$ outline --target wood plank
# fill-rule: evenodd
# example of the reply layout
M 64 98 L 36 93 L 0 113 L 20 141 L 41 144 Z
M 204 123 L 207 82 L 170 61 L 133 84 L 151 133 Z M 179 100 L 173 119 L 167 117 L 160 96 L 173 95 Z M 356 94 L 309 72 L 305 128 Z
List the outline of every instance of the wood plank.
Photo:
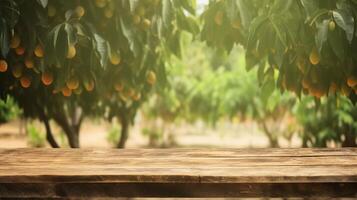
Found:
M 203 168 L 174 168 L 170 169 L 162 168 L 125 168 L 121 167 L 115 168 L 100 168 L 96 167 L 78 168 L 74 166 L 70 167 L 54 169 L 41 167 L 35 168 L 10 168 L 6 169 L 7 173 L 3 169 L 0 178 L 0 182 L 21 182 L 25 183 L 38 182 L 126 182 L 179 183 L 261 183 L 280 182 L 284 183 L 295 182 L 313 182 L 317 183 L 322 182 L 357 182 L 356 166 L 343 168 L 334 166 L 328 167 L 303 167 L 299 166 L 287 167 L 258 167 L 216 168 L 210 169 L 209 167 Z
M 116 156 L 125 157 L 146 157 L 150 156 L 155 157 L 202 157 L 206 158 L 211 157 L 215 158 L 220 157 L 226 158 L 235 157 L 247 157 L 251 156 L 258 157 L 272 156 L 291 157 L 307 157 L 312 156 L 316 157 L 321 156 L 357 156 L 357 148 L 342 148 L 344 149 L 336 148 L 267 148 L 245 149 L 216 149 L 212 148 L 200 149 L 189 149 L 185 148 L 169 149 L 127 149 L 123 150 L 105 149 L 62 149 L 59 152 L 57 149 L 47 148 L 43 155 L 42 149 L 30 148 L 8 149 L 0 149 L 0 155 L 6 155 L 10 156 L 19 154 L 24 155 L 28 154 L 31 155 L 36 154 L 40 152 L 42 157 L 57 155 L 63 155 L 63 153 L 70 152 L 68 156 L 89 155 L 87 154 L 98 155 Z M 72 154 L 72 152 L 76 152 L 76 154 Z
M 29 197 L 46 199 L 55 198 L 80 198 L 82 199 L 116 197 L 174 197 L 183 198 L 188 197 L 192 198 L 203 197 L 209 198 L 218 197 L 238 197 L 242 198 L 261 197 L 308 197 L 313 199 L 320 198 L 326 199 L 329 198 L 349 198 L 357 198 L 356 193 L 357 183 L 351 183 L 340 184 L 336 183 L 322 183 L 317 185 L 310 183 L 292 183 L 284 184 L 278 183 L 238 184 L 207 184 L 177 183 L 87 183 L 63 183 L 51 184 L 37 183 L 35 184 L 4 184 L 0 185 L 0 197 L 7 198 L 24 198 L 28 199 Z
M 56 197 L 77 196 L 85 191 L 95 189 L 101 194 L 92 195 L 101 197 L 122 196 L 163 197 L 227 197 L 242 196 L 246 197 L 269 196 L 274 197 L 279 196 L 293 197 L 298 194 L 310 196 L 324 192 L 329 196 L 333 197 L 339 194 L 343 197 L 357 197 L 357 149 L 352 148 L 344 149 L 205 149 L 130 149 L 126 150 L 102 149 L 0 149 L 0 198 L 20 194 L 32 196 L 32 191 L 44 198 L 51 196 Z M 169 195 L 160 190 L 173 190 Z M 245 193 L 247 185 L 252 189 Z M 279 192 L 271 189 L 284 188 Z M 19 187 L 24 191 L 21 194 Z M 78 190 L 71 190 L 78 187 Z M 147 190 L 151 187 L 155 189 Z
M 156 158 L 152 157 L 144 158 L 121 158 L 119 157 L 111 159 L 95 159 L 88 157 L 81 156 L 80 158 L 72 157 L 68 157 L 64 159 L 60 157 L 47 158 L 39 157 L 31 159 L 22 159 L 20 163 L 16 162 L 20 159 L 16 158 L 0 159 L 0 169 L 3 167 L 30 167 L 34 165 L 37 165 L 47 160 L 44 167 L 51 166 L 56 167 L 57 165 L 70 166 L 75 162 L 77 167 L 85 167 L 94 163 L 98 163 L 98 165 L 105 167 L 124 167 L 125 168 L 131 166 L 146 168 L 151 167 L 162 167 L 166 168 L 173 167 L 188 167 L 192 166 L 197 167 L 204 167 L 209 166 L 210 168 L 223 167 L 241 167 L 264 166 L 343 166 L 357 166 L 357 156 L 341 156 L 337 157 L 333 156 L 327 157 L 294 157 L 290 158 L 284 157 L 285 158 L 273 157 L 258 157 L 236 158 L 193 158 L 189 157 L 185 158 Z M 155 162 L 151 161 L 155 158 Z M 121 165 L 117 166 L 119 162 Z

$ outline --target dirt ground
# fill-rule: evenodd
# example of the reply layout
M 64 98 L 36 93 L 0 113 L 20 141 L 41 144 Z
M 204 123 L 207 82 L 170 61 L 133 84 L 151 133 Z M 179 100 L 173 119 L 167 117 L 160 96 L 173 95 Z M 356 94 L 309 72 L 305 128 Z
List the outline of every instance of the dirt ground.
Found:
M 245 148 L 256 148 L 267 147 L 269 146 L 269 142 L 264 134 L 259 130 L 254 122 L 247 122 L 234 124 L 229 122 L 222 122 L 224 123 L 219 123 L 215 129 L 209 128 L 202 123 L 197 123 L 194 125 L 177 125 L 170 128 L 170 133 L 175 139 L 176 145 L 173 147 L 190 147 Z M 111 129 L 112 125 L 111 124 L 95 121 L 85 121 L 81 130 L 80 137 L 81 147 L 86 148 L 109 148 L 113 146 L 107 139 L 108 133 Z M 28 142 L 28 137 L 23 129 L 20 128 L 21 124 L 20 119 L 6 124 L 0 125 L 0 148 L 11 148 L 32 147 Z M 137 125 L 131 128 L 130 135 L 127 144 L 127 148 L 148 148 L 148 137 L 143 136 L 142 131 L 143 127 L 143 123 L 136 123 Z M 290 143 L 282 138 L 279 139 L 280 146 L 285 147 L 299 147 L 301 142 L 295 135 Z M 42 124 L 36 122 L 32 122 L 36 128 L 40 130 L 44 137 Z M 57 136 L 59 143 L 63 143 L 62 139 Z M 55 128 L 53 132 L 59 132 L 59 128 Z

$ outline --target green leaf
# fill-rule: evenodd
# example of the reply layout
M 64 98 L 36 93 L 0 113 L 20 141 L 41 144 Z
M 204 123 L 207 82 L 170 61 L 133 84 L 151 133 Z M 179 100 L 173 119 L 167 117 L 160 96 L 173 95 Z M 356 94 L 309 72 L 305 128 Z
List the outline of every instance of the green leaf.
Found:
M 252 19 L 251 12 L 252 11 L 248 9 L 247 0 L 236 0 L 237 7 L 239 11 L 242 22 L 243 27 L 249 27 L 250 24 Z M 249 3 L 250 0 L 248 0 Z
M 170 0 L 162 0 L 162 18 L 165 26 L 168 27 L 172 24 L 171 23 L 173 16 L 174 10 L 173 12 L 172 4 Z
M 187 16 L 182 12 L 177 12 L 177 23 L 180 28 L 194 34 L 198 34 L 199 32 L 199 28 L 198 24 L 195 20 L 194 18 Z
M 260 60 L 259 61 L 256 57 L 251 54 L 246 54 L 246 70 L 249 71 L 251 70 L 258 64 Z
M 330 31 L 329 34 L 328 41 L 335 55 L 342 61 L 345 59 L 348 42 L 344 39 L 345 37 L 342 31 L 334 30 L 336 31 Z
M 75 10 L 67 10 L 65 13 L 65 18 L 67 22 L 69 20 L 76 15 L 74 11 Z
M 156 27 L 154 30 L 156 33 L 159 39 L 161 39 L 164 33 L 163 32 L 163 23 L 162 18 L 155 16 L 153 19 L 153 23 L 155 28 Z
M 340 121 L 342 121 L 342 122 L 347 124 L 351 124 L 355 121 L 354 120 L 350 114 L 350 113 L 347 112 L 342 110 L 338 110 L 337 113 Z
M 6 22 L 4 18 L 0 18 L 0 49 L 2 57 L 6 57 L 10 49 L 9 48 L 9 35 L 8 28 Z
M 313 14 L 317 9 L 318 11 L 318 1 L 314 0 L 300 0 L 307 14 L 307 16 L 311 18 Z
M 48 3 L 48 0 L 37 0 L 40 5 L 42 5 L 43 8 L 46 8 Z
M 176 0 L 183 8 L 193 15 L 195 15 L 196 5 L 196 1 L 194 0 Z
M 283 33 L 284 31 L 280 29 L 280 26 L 279 28 L 278 23 L 276 23 L 274 19 L 270 18 L 269 17 L 271 24 L 272 24 L 275 31 L 280 41 L 284 46 L 286 49 L 287 45 L 286 39 L 283 35 Z
M 50 35 L 54 35 L 52 36 L 53 38 L 53 47 L 56 47 L 57 42 L 58 38 L 58 35 L 63 25 L 64 24 L 58 24 L 60 25 L 56 25 L 50 32 Z
M 65 32 L 66 30 L 67 35 L 67 39 L 68 43 L 67 41 L 68 46 L 70 46 L 74 45 L 77 41 L 76 34 L 74 29 L 73 26 L 67 23 L 66 23 L 64 27 Z
M 121 28 L 123 32 L 124 35 L 128 41 L 130 48 L 130 49 L 133 53 L 135 57 L 138 57 L 141 50 L 139 45 L 136 40 L 136 36 L 134 31 L 127 22 L 122 18 L 121 17 L 120 22 Z
M 319 9 L 313 13 L 311 17 L 310 26 L 312 26 L 317 20 L 318 19 L 323 16 L 328 14 L 329 12 L 329 10 L 325 9 Z
M 259 84 L 260 85 L 263 83 L 264 79 L 265 67 L 266 67 L 265 63 L 262 62 L 261 65 L 260 63 L 257 71 L 257 75 Z
M 225 4 L 225 8 L 227 16 L 230 20 L 231 21 L 235 20 L 236 18 L 237 20 L 238 13 L 239 15 L 237 6 L 236 1 L 237 0 L 227 0 Z
M 255 18 L 254 18 L 250 26 L 249 27 L 249 32 L 247 44 L 247 49 L 249 49 L 250 44 L 254 39 L 256 35 L 256 32 L 259 27 L 266 22 L 267 19 L 268 21 L 268 17 L 263 15 Z
M 328 35 L 328 28 L 329 20 L 323 20 L 323 22 L 319 23 L 317 23 L 317 35 L 316 33 L 315 38 L 316 46 L 318 50 L 320 55 L 321 55 L 321 51 L 324 43 L 327 41 Z
M 99 35 L 95 33 L 94 36 L 95 44 L 96 51 L 99 53 L 100 57 L 100 64 L 105 68 L 107 64 L 109 56 L 109 51 L 108 53 L 109 46 L 108 42 L 105 40 Z
M 351 43 L 353 38 L 354 30 L 354 19 L 351 13 L 347 10 L 342 10 L 338 9 L 338 10 L 333 11 L 333 15 L 334 19 L 338 26 L 342 28 L 345 32 L 347 37 L 347 40 Z
M 275 0 L 273 6 L 272 5 L 272 10 L 274 13 L 275 14 L 281 14 L 288 11 L 290 8 L 293 2 L 293 0 Z
M 130 11 L 133 12 L 134 12 L 137 7 L 138 3 L 139 5 L 140 0 L 127 0 L 129 1 Z
M 18 6 L 16 1 L 11 0 L 7 0 L 6 3 L 8 4 L 0 6 L 0 16 L 1 16 L 5 19 L 9 29 L 11 30 L 17 23 L 19 18 L 20 13 L 19 10 Z
M 168 46 L 171 52 L 175 54 L 176 56 L 181 57 L 182 53 L 181 44 L 181 37 L 180 32 L 176 32 L 173 36 L 168 42 Z
M 271 78 L 267 79 L 261 89 L 261 97 L 264 103 L 265 102 L 266 102 L 270 96 L 271 96 L 275 89 L 275 83 L 274 78 Z
M 54 50 L 56 51 L 52 52 L 52 53 L 55 57 L 59 63 L 64 63 L 67 54 L 68 48 L 68 38 L 67 34 L 63 26 L 63 28 L 61 28 L 58 34 L 57 40 L 56 42 L 56 46 L 54 46 Z M 49 50 L 46 51 L 52 50 L 50 46 L 49 48 L 48 46 Z

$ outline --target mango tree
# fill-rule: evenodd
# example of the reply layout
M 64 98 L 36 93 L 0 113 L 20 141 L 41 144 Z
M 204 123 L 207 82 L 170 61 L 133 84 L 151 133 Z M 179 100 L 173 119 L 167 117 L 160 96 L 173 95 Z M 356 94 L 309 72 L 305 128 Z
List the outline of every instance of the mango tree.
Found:
M 357 46 L 355 26 L 356 27 L 357 2 L 352 0 L 229 0 L 211 1 L 203 14 L 204 26 L 201 34 L 202 38 L 208 45 L 230 52 L 235 43 L 243 45 L 247 52 L 246 56 L 248 69 L 259 66 L 259 77 L 263 85 L 270 84 L 276 80 L 266 77 L 274 77 L 273 71 L 278 71 L 278 78 L 275 85 L 283 91 L 287 90 L 292 91 L 298 95 L 307 94 L 319 99 L 324 96 L 338 93 L 353 98 L 357 89 L 356 50 Z
M 171 63 L 172 65 L 168 73 L 169 86 L 159 92 L 160 95 L 155 96 L 145 104 L 143 112 L 145 117 L 151 119 L 162 118 L 163 125 L 181 122 L 190 123 L 194 123 L 199 120 L 203 121 L 208 125 L 215 126 L 220 120 L 254 120 L 268 139 L 271 146 L 275 147 L 279 146 L 278 137 L 285 137 L 289 140 L 296 131 L 295 120 L 291 112 L 297 99 L 291 94 L 280 94 L 279 91 L 274 91 L 275 88 L 274 83 L 261 88 L 257 76 L 258 69 L 254 69 L 248 72 L 245 69 L 246 64 L 245 59 L 245 51 L 239 47 L 234 47 L 229 55 L 224 52 L 218 52 L 213 49 L 209 48 L 201 42 L 188 43 L 184 42 L 184 52 L 181 58 Z M 157 127 L 154 126 L 146 127 L 147 133 L 151 129 L 157 132 Z M 169 131 L 162 128 L 162 132 Z M 158 137 L 154 133 L 152 137 Z
M 1 49 L 0 68 L 1 96 L 13 96 L 23 110 L 25 116 L 39 119 L 44 122 L 47 134 L 47 139 L 54 148 L 59 146 L 53 137 L 49 121 L 53 119 L 63 130 L 66 134 L 71 147 L 79 147 L 79 132 L 82 121 L 86 117 L 105 117 L 109 120 L 118 115 L 123 127 L 119 147 L 124 147 L 128 132 L 128 128 L 138 108 L 153 87 L 165 84 L 165 61 L 173 54 L 178 54 L 180 47 L 179 39 L 182 31 L 198 33 L 198 27 L 193 18 L 195 3 L 189 0 L 179 1 L 174 0 L 156 1 L 142 0 L 138 1 L 88 0 L 79 1 L 51 0 L 30 0 L 26 1 L 18 0 L 5 0 L 0 2 L 0 37 Z

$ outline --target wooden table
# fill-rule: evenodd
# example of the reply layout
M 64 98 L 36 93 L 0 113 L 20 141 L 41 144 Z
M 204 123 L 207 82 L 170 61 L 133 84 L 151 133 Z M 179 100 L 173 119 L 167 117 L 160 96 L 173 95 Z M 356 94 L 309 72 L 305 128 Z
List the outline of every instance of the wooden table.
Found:
M 0 199 L 8 197 L 19 198 L 51 198 L 80 197 L 87 199 L 91 197 L 264 197 L 357 197 L 357 149 L 351 148 L 343 149 L 191 149 L 140 149 L 136 150 L 90 149 L 0 149 Z

